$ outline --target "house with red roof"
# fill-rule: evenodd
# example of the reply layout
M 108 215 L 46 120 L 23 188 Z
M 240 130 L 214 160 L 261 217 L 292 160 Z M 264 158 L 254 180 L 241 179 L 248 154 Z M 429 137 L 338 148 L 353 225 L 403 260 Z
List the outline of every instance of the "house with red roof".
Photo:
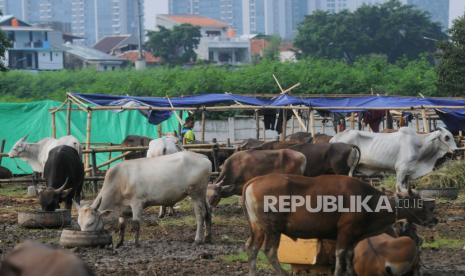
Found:
M 202 36 L 198 47 L 196 51 L 198 59 L 205 60 L 218 64 L 229 64 L 236 65 L 251 62 L 250 45 L 250 40 L 246 37 L 238 37 L 232 27 L 230 27 L 227 23 L 214 19 L 202 16 L 192 15 L 157 15 L 156 21 L 158 25 L 171 29 L 177 25 L 186 24 L 190 24 L 195 26 L 199 26 Z

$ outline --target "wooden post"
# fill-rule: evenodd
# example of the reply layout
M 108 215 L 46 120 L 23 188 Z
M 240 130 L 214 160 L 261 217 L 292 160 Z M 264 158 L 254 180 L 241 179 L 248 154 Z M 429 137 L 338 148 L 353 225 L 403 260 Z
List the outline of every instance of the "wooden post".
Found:
M 181 137 L 182 135 L 181 136 L 182 128 L 183 126 L 181 121 L 180 120 L 178 127 L 178 136 Z M 180 115 L 181 120 L 183 116 L 183 112 L 181 109 L 180 114 Z
M 92 176 L 97 176 L 97 168 L 96 155 L 95 150 L 92 150 L 91 156 L 92 160 Z M 93 188 L 94 194 L 97 194 L 98 192 L 98 182 L 99 181 L 95 180 L 93 182 Z
M 295 128 L 295 122 L 294 121 L 295 119 L 293 115 L 292 117 L 291 120 L 292 118 L 291 129 L 291 134 L 294 134 Z
M 326 117 L 323 117 L 322 124 L 322 133 L 325 134 L 326 132 Z
M 72 105 L 71 101 L 68 101 L 67 114 L 67 119 L 66 128 L 67 126 L 66 131 L 67 135 L 71 135 L 71 111 Z
M 350 125 L 351 129 L 355 129 L 355 113 L 353 112 L 351 112 L 350 121 Z
M 93 112 L 89 110 L 88 112 L 87 110 L 87 116 L 86 135 L 86 150 L 90 150 L 91 131 L 92 113 Z M 90 167 L 89 166 L 90 162 L 90 158 L 89 154 L 87 154 L 85 155 L 84 164 L 84 168 Z
M 415 117 L 416 125 L 416 132 L 418 133 L 420 131 L 419 122 L 418 114 L 417 113 Z
M 5 146 L 6 140 L 4 139 L 1 140 L 0 149 L 0 153 L 3 153 Z M 3 156 L 1 154 L 0 157 L 0 164 L 1 166 Z
M 309 124 L 310 120 L 310 116 L 311 110 L 312 109 L 308 108 L 308 116 L 306 124 L 306 131 L 307 133 L 310 132 Z
M 285 141 L 287 126 L 287 119 L 286 121 L 287 115 L 287 109 L 283 109 L 282 116 L 283 116 L 282 120 L 282 124 L 281 139 L 279 140 L 284 141 Z
M 259 140 L 260 134 L 260 125 L 259 114 L 258 110 L 255 110 L 255 114 L 256 128 L 256 139 Z
M 52 117 L 52 137 L 55 138 L 56 138 L 56 112 L 53 112 L 51 113 Z
M 205 116 L 206 118 L 205 110 L 202 110 L 201 121 L 201 142 L 204 143 L 205 143 L 205 130 L 206 120 Z
M 429 127 L 426 114 L 426 110 L 424 109 L 423 109 L 421 111 L 423 123 L 423 130 L 424 132 L 429 133 Z
M 315 123 L 314 112 L 312 109 L 310 112 L 310 123 L 311 133 L 312 137 L 315 137 Z
M 218 153 L 219 149 L 219 145 L 215 140 L 215 143 L 212 150 L 213 163 L 214 167 L 214 171 L 217 172 L 219 171 L 218 160 Z
M 162 125 L 160 122 L 157 126 L 157 133 L 158 137 L 156 138 L 161 138 L 163 134 L 162 131 Z
M 111 160 L 112 158 L 112 152 L 110 151 L 108 156 L 108 160 Z M 108 164 L 107 170 L 110 169 L 110 164 Z M 110 147 L 113 146 L 112 142 L 111 144 L 110 142 Z

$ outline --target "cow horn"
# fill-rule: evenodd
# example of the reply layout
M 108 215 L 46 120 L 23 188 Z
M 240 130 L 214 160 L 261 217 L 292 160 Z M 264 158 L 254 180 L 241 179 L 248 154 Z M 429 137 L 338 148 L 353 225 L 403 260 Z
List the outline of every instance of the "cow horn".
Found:
M 96 210 L 98 210 L 100 206 L 102 201 L 102 197 L 99 197 L 98 201 L 97 202 L 95 207 L 93 208 Z
M 55 194 L 56 192 L 57 194 L 63 192 L 65 188 L 65 187 L 68 183 L 69 178 L 66 178 L 65 182 L 64 183 L 60 188 L 55 190 Z
M 221 187 L 220 194 L 223 196 L 229 196 L 233 193 L 234 189 L 234 186 L 232 185 L 226 185 Z

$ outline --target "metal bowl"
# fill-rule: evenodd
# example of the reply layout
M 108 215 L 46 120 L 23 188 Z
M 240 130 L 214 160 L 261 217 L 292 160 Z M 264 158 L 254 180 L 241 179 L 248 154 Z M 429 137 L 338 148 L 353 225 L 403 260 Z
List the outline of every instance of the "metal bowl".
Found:
M 71 221 L 71 211 L 66 209 L 58 209 L 54 211 L 41 211 L 43 210 L 24 211 L 18 212 L 18 225 L 28 228 L 62 228 L 70 225 Z

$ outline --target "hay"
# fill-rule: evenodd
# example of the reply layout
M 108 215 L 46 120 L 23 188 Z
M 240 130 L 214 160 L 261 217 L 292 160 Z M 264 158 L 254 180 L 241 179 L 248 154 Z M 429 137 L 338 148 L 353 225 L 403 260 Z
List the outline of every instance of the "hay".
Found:
M 445 163 L 439 168 L 424 176 L 414 181 L 414 184 L 419 188 L 457 188 L 461 189 L 465 188 L 465 162 L 462 160 L 453 160 Z

